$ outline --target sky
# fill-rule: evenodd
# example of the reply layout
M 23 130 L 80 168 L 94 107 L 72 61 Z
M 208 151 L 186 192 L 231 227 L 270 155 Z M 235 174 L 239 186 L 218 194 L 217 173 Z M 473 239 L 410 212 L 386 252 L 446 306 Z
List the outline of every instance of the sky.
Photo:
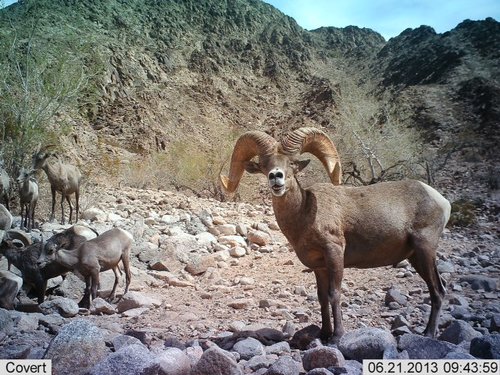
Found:
M 324 26 L 345 27 L 351 25 L 369 28 L 378 32 L 387 40 L 398 35 L 407 28 L 416 28 L 422 25 L 432 26 L 439 33 L 443 33 L 454 28 L 465 19 L 480 20 L 491 17 L 500 22 L 500 0 L 263 0 L 289 16 L 295 19 L 299 25 L 305 29 L 310 30 Z M 0 0 L 0 4 L 9 5 L 16 0 Z
M 387 40 L 398 35 L 407 28 L 417 28 L 422 25 L 432 26 L 437 33 L 443 33 L 454 28 L 465 19 L 480 20 L 491 17 L 500 22 L 500 0 L 263 0 L 278 9 L 285 14 L 295 19 L 299 25 L 305 29 L 310 30 L 325 26 L 344 27 L 352 25 L 360 27 L 366 27 L 378 32 Z

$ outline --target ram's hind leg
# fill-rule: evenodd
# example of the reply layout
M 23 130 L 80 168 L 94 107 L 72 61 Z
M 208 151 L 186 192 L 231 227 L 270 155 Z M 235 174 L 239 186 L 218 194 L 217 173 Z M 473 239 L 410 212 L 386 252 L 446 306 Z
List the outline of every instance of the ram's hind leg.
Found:
M 413 241 L 415 253 L 408 259 L 417 272 L 427 284 L 429 290 L 431 302 L 431 311 L 428 323 L 424 332 L 425 337 L 426 336 L 434 337 L 437 331 L 439 318 L 443 300 L 446 292 L 442 279 L 437 269 L 436 262 L 436 244 L 432 244 L 425 240 L 417 240 Z

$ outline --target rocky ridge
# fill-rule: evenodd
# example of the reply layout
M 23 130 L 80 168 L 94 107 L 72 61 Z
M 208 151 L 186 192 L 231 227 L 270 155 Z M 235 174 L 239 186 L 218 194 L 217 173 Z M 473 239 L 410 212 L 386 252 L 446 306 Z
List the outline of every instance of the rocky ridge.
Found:
M 41 305 L 40 312 L 0 311 L 0 358 L 51 358 L 57 373 L 66 373 L 70 368 L 78 373 L 105 374 L 119 371 L 124 374 L 148 373 L 155 374 L 239 374 L 243 373 L 270 374 L 361 373 L 361 359 L 368 358 L 498 358 L 500 312 L 498 284 L 500 250 L 498 246 L 498 228 L 485 222 L 480 231 L 447 230 L 440 246 L 438 266 L 448 283 L 448 294 L 441 319 L 439 340 L 430 340 L 419 335 L 424 328 L 430 308 L 425 284 L 405 261 L 394 268 L 363 270 L 347 269 L 343 287 L 343 316 L 348 333 L 338 345 L 324 345 L 313 339 L 320 321 L 319 305 L 316 297 L 314 277 L 300 264 L 276 226 L 272 212 L 267 206 L 244 203 L 226 203 L 169 192 L 124 188 L 100 193 L 83 214 L 83 222 L 101 232 L 117 225 L 131 231 L 136 239 L 132 257 L 133 273 L 131 291 L 119 301 L 95 300 L 90 311 L 79 310 L 76 303 L 83 290 L 83 283 L 73 275 L 54 287 L 56 294 Z M 113 273 L 103 273 L 99 294 L 104 298 L 112 285 Z M 60 225 L 46 223 L 39 229 L 46 238 Z M 24 297 L 21 302 L 26 307 L 31 301 Z M 487 345 L 489 352 L 480 351 Z

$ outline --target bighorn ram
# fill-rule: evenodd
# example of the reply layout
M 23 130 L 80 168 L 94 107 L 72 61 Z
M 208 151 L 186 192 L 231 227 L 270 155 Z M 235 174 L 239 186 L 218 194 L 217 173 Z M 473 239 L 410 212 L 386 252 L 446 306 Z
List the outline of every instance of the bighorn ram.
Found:
M 272 203 L 278 225 L 294 249 L 301 262 L 315 272 L 322 319 L 321 338 L 325 340 L 333 334 L 333 339 L 338 340 L 344 333 L 340 305 L 341 283 L 345 267 L 369 268 L 392 265 L 407 258 L 428 286 L 431 298 L 431 313 L 424 333 L 428 336 L 435 336 L 445 289 L 435 263 L 438 240 L 448 220 L 451 208 L 449 202 L 430 186 L 415 180 L 380 183 L 364 187 L 337 186 L 341 181 L 341 166 L 335 146 L 324 132 L 314 128 L 301 128 L 287 134 L 279 143 L 267 133 L 256 131 L 247 132 L 238 139 L 233 152 L 228 176 L 220 175 L 221 184 L 226 192 L 235 192 L 245 169 L 250 173 L 263 173 L 267 178 L 272 197 Z M 306 189 L 302 188 L 295 175 L 307 165 L 309 161 L 299 161 L 295 156 L 307 152 L 318 158 L 326 169 L 332 183 L 318 183 Z M 334 330 L 331 323 L 329 304 L 333 312 Z M 258 163 L 251 160 L 258 155 Z
M 35 222 L 34 218 L 35 210 L 37 204 L 38 198 L 38 184 L 36 180 L 33 176 L 33 170 L 30 172 L 23 168 L 20 172 L 20 174 L 17 180 L 19 187 L 19 192 L 21 212 L 21 227 L 24 226 L 29 233 L 34 226 Z M 23 211 L 24 212 L 24 225 L 23 223 Z
M 33 169 L 43 169 L 47 175 L 51 186 L 52 202 L 50 221 L 54 219 L 55 202 L 56 196 L 56 191 L 61 193 L 61 208 L 62 216 L 61 223 L 65 224 L 64 207 L 64 199 L 68 202 L 70 211 L 69 216 L 69 222 L 72 223 L 72 216 L 73 208 L 71 204 L 70 196 L 74 193 L 76 202 L 76 222 L 78 221 L 79 211 L 79 201 L 81 174 L 77 167 L 69 164 L 65 164 L 53 153 L 45 151 L 54 145 L 50 145 L 38 150 L 32 157 Z
M 84 243 L 77 248 L 72 250 L 63 249 L 55 250 L 54 246 L 45 247 L 45 253 L 39 257 L 39 264 L 43 265 L 54 260 L 61 265 L 79 273 L 85 278 L 86 286 L 83 298 L 79 303 L 79 306 L 89 308 L 91 300 L 97 298 L 97 290 L 99 283 L 99 273 L 110 269 L 114 270 L 115 280 L 109 299 L 111 300 L 115 297 L 115 293 L 119 278 L 119 262 L 122 261 L 126 277 L 126 284 L 124 294 L 128 292 L 131 276 L 129 258 L 133 240 L 132 234 L 120 228 L 114 228 L 107 231 L 95 238 Z
M 10 180 L 9 176 L 4 168 L 4 161 L 0 159 L 0 201 L 3 201 L 7 210 L 10 210 L 9 206 L 10 192 Z

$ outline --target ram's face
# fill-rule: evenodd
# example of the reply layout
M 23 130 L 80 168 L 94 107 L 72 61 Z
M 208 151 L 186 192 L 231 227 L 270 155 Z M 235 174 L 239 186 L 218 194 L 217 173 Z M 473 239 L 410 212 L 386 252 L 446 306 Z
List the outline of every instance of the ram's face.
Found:
M 280 197 L 285 195 L 291 185 L 295 182 L 294 175 L 305 167 L 309 162 L 309 160 L 294 160 L 287 156 L 279 154 L 274 154 L 267 156 L 261 156 L 258 163 L 252 162 L 248 163 L 246 167 L 247 172 L 252 173 L 263 173 L 267 178 L 269 188 L 273 196 Z

